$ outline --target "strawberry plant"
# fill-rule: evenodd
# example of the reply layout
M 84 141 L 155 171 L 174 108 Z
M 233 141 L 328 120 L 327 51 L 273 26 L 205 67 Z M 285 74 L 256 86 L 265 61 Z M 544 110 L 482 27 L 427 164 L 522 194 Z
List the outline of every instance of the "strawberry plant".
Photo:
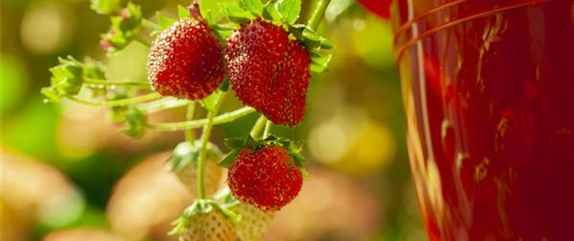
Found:
M 190 192 L 198 197 L 176 222 L 172 234 L 180 234 L 180 240 L 234 240 L 238 238 L 245 241 L 261 239 L 276 212 L 293 200 L 299 194 L 306 171 L 299 141 L 271 135 L 270 130 L 271 125 L 283 125 L 292 128 L 304 120 L 307 90 L 310 84 L 311 74 L 325 72 L 331 57 L 326 51 L 333 47 L 315 31 L 329 2 L 325 0 L 314 2 L 307 21 L 300 18 L 301 0 L 283 0 L 264 2 L 257 0 L 242 0 L 240 4 L 219 4 L 222 17 L 211 11 L 201 12 L 198 3 L 178 8 L 178 20 L 158 14 L 156 21 L 145 19 L 140 6 L 130 3 L 121 9 L 119 1 L 93 1 L 91 6 L 97 13 L 110 15 L 111 26 L 108 32 L 101 35 L 100 48 L 110 56 L 118 54 L 135 40 L 149 47 L 147 66 L 148 82 L 106 80 L 106 68 L 103 63 L 92 59 L 79 61 L 72 57 L 60 58 L 60 64 L 50 69 L 52 74 L 51 85 L 41 89 L 48 101 L 56 102 L 64 99 L 86 105 L 111 108 L 113 121 L 123 122 L 125 134 L 137 139 L 150 131 L 185 131 L 186 140 L 176 146 L 170 159 L 171 169 Z M 232 122 L 253 112 L 262 114 L 244 139 L 226 139 L 226 145 L 232 150 L 225 155 L 210 139 L 214 126 Z M 147 118 L 152 112 L 187 106 L 187 119 L 179 122 L 151 123 Z M 245 106 L 226 113 L 219 112 L 228 93 L 232 91 Z M 228 168 L 227 185 L 217 195 L 224 168 Z M 196 119 L 195 109 L 203 107 L 207 113 L 205 118 Z M 202 135 L 196 140 L 193 129 L 202 128 Z

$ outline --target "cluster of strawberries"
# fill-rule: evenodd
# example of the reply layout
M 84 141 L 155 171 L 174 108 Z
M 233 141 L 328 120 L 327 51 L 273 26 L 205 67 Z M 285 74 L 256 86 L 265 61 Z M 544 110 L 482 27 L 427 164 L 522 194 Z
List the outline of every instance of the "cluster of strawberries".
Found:
M 313 56 L 319 56 L 315 52 L 332 47 L 322 38 L 318 36 L 308 27 L 294 24 L 298 14 L 274 18 L 278 14 L 270 11 L 277 11 L 284 6 L 272 5 L 266 9 L 259 0 L 244 1 L 249 12 L 239 16 L 249 16 L 236 21 L 237 26 L 227 38 L 223 37 L 217 32 L 220 26 L 211 24 L 201 15 L 197 4 L 189 7 L 190 17 L 179 20 L 157 36 L 151 47 L 147 64 L 148 78 L 153 89 L 161 95 L 196 101 L 204 99 L 219 89 L 226 90 L 227 86 L 231 87 L 240 101 L 258 111 L 274 124 L 293 127 L 303 120 L 305 112 L 306 96 L 313 63 Z M 198 200 L 184 212 L 173 232 L 180 233 L 180 240 L 194 241 L 233 240 L 237 237 L 244 241 L 259 240 L 263 234 L 275 211 L 279 210 L 297 196 L 302 186 L 304 171 L 299 147 L 286 139 L 270 136 L 257 141 L 250 136 L 243 140 L 231 140 L 226 143 L 232 150 L 219 165 L 229 168 L 227 181 L 231 194 L 233 206 L 206 199 Z M 174 168 L 181 180 L 196 192 L 197 162 L 190 161 L 186 166 Z M 217 177 L 212 178 L 208 175 L 210 192 L 216 189 Z M 186 143 L 182 150 L 197 151 L 195 144 Z M 236 214 L 240 214 L 243 221 L 233 224 Z M 205 167 L 217 174 L 209 165 Z
M 199 13 L 197 6 L 191 6 L 192 17 L 180 20 L 160 34 L 153 43 L 148 60 L 148 78 L 155 91 L 163 95 L 192 100 L 201 100 L 215 91 L 222 83 L 226 76 L 237 96 L 243 103 L 256 109 L 275 124 L 293 126 L 302 121 L 305 111 L 306 93 L 309 86 L 311 55 L 302 42 L 292 36 L 285 28 L 260 17 L 243 23 L 227 40 L 226 48 L 217 34 Z

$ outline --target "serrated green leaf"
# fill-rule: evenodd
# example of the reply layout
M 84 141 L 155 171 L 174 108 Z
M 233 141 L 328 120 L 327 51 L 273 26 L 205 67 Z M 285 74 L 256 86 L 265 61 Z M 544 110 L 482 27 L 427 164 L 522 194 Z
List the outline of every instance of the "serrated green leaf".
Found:
M 41 94 L 43 94 L 46 98 L 47 101 L 56 102 L 61 100 L 62 96 L 60 96 L 54 88 L 50 87 L 43 87 L 41 90 Z
M 119 11 L 121 7 L 120 4 L 121 4 L 121 0 L 91 0 L 91 3 L 90 8 L 99 14 L 106 15 L 115 13 Z
M 107 33 L 102 35 L 102 41 L 111 46 L 106 48 L 109 54 L 115 54 L 122 50 L 130 43 L 131 43 L 140 30 L 142 22 L 142 16 L 141 7 L 130 2 L 129 2 L 126 8 L 125 8 L 118 14 L 110 18 L 111 22 L 111 28 Z
M 221 3 L 219 4 L 218 4 L 221 11 L 222 11 L 223 15 L 230 19 L 232 22 L 239 23 L 239 24 L 253 19 L 256 17 L 248 11 L 245 10 L 234 4 L 226 3 Z
M 147 127 L 147 115 L 138 108 L 136 107 L 131 107 L 124 116 L 124 120 L 126 128 L 125 127 L 124 133 L 129 136 L 136 138 L 140 138 L 146 133 Z
M 233 150 L 239 149 L 242 148 L 245 141 L 243 138 L 226 138 L 225 141 L 225 145 L 229 148 Z
M 243 5 L 245 6 L 247 10 L 248 10 L 254 15 L 258 17 L 262 16 L 264 7 L 263 2 L 262 4 L 261 0 L 242 0 Z
M 288 23 L 293 24 L 298 19 L 301 9 L 301 0 L 279 0 L 276 4 L 276 8 L 282 17 L 282 20 Z
M 217 23 L 214 16 L 213 17 L 213 13 L 210 9 L 206 9 L 208 10 L 204 11 L 204 18 L 208 25 L 212 26 L 216 26 L 217 24 Z
M 229 167 L 233 162 L 235 162 L 239 153 L 240 149 L 236 149 L 227 154 L 223 160 L 217 164 L 218 166 L 226 168 L 230 168 Z
M 281 21 L 282 19 L 281 13 L 278 10 L 275 4 L 269 4 L 264 7 L 264 10 L 263 15 L 266 19 L 270 19 L 276 21 Z
M 180 5 L 178 5 L 178 15 L 179 19 L 182 19 L 191 18 L 191 13 L 184 7 Z
M 59 101 L 62 97 L 75 95 L 79 93 L 82 87 L 84 80 L 84 65 L 72 57 L 67 55 L 67 58 L 63 58 L 59 57 L 59 64 L 53 67 L 49 70 L 52 74 L 50 87 L 46 87 L 41 90 L 41 93 L 45 95 L 49 100 L 54 101 Z
M 111 108 L 112 112 L 111 117 L 112 121 L 116 122 L 120 122 L 124 120 L 124 117 L 127 112 L 128 109 L 130 109 L 126 106 L 117 106 Z
M 156 14 L 156 17 L 161 30 L 162 31 L 172 26 L 176 21 L 175 19 L 165 16 L 161 15 L 158 11 Z
M 105 77 L 106 67 L 101 62 L 92 60 L 85 63 L 84 62 L 83 69 L 83 77 L 87 79 L 96 79 L 101 80 L 105 79 Z

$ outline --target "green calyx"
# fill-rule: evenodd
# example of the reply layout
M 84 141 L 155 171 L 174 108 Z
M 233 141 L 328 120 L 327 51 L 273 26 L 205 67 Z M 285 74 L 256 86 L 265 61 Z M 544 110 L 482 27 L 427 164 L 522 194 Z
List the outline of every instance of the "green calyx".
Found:
M 50 86 L 42 88 L 41 92 L 51 101 L 58 101 L 62 98 L 68 96 L 73 96 L 78 94 L 82 88 L 82 86 L 87 80 L 94 79 L 105 79 L 105 68 L 102 63 L 95 61 L 90 61 L 83 64 L 71 56 L 67 56 L 67 58 L 59 58 L 59 64 L 56 66 L 51 68 L 50 71 L 52 74 Z M 95 87 L 93 92 L 100 93 L 101 89 Z
M 302 149 L 302 142 L 293 142 L 286 138 L 282 137 L 278 137 L 271 135 L 263 139 L 255 140 L 250 134 L 245 138 L 229 138 L 225 140 L 225 145 L 232 150 L 226 156 L 218 165 L 222 167 L 229 168 L 230 165 L 237 160 L 237 157 L 240 151 L 245 148 L 250 148 L 254 150 L 259 150 L 267 146 L 278 146 L 284 148 L 289 154 L 292 158 L 296 167 L 301 170 L 301 171 L 306 178 L 308 175 L 304 167 L 306 160 L 302 154 L 300 153 Z
M 187 141 L 179 143 L 174 150 L 169 160 L 170 161 L 172 170 L 177 172 L 190 163 L 196 163 L 199 161 L 199 157 L 201 149 L 201 143 L 199 140 L 192 143 Z M 207 154 L 206 155 L 207 158 L 218 158 L 222 156 L 221 152 L 216 146 L 209 142 L 206 147 Z
M 327 39 L 319 35 L 309 26 L 302 24 L 296 24 L 300 14 L 301 8 L 301 0 L 289 0 L 269 1 L 266 5 L 259 0 L 242 0 L 243 8 L 233 4 L 219 4 L 220 8 L 224 15 L 229 19 L 231 23 L 237 26 L 259 18 L 265 20 L 282 27 L 291 34 L 290 36 L 299 41 L 305 46 L 310 55 L 312 61 L 311 66 L 311 71 L 318 73 L 322 73 L 328 70 L 327 66 L 331 59 L 332 55 L 325 52 L 325 51 L 333 48 L 333 45 L 328 42 Z M 230 31 L 227 36 L 231 35 Z
M 169 235 L 177 234 L 182 232 L 189 221 L 189 220 L 195 216 L 203 214 L 207 214 L 211 212 L 221 212 L 225 216 L 234 222 L 239 222 L 241 217 L 236 213 L 225 206 L 220 204 L 213 200 L 207 199 L 197 199 L 193 204 L 186 208 L 181 216 L 173 223 L 174 227 L 169 233 Z
M 102 46 L 107 50 L 108 54 L 115 54 L 126 47 L 138 36 L 142 23 L 142 14 L 141 7 L 130 2 L 128 2 L 127 6 L 118 14 L 110 17 L 111 23 L 111 29 L 106 33 L 101 35 L 102 41 L 103 42 Z

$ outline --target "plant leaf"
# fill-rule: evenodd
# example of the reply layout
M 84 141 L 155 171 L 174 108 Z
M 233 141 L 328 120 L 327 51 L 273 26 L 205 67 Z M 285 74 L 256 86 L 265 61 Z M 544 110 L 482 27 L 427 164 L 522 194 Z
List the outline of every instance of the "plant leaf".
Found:
M 280 0 L 276 3 L 276 7 L 278 11 L 281 15 L 282 16 L 282 20 L 288 23 L 293 24 L 298 19 L 301 9 L 301 0 Z
M 251 148 L 256 149 L 259 145 L 261 143 L 257 142 L 250 134 L 245 138 L 244 144 L 243 145 Z
M 262 16 L 264 7 L 261 1 L 259 0 L 242 0 L 243 5 L 245 6 L 247 10 L 248 10 L 254 15 L 258 17 Z
M 214 111 L 215 105 L 219 95 L 220 95 L 220 91 L 216 91 L 206 97 L 201 101 L 201 105 L 206 109 L 210 111 Z
M 91 6 L 90 4 L 91 9 L 98 13 L 99 14 L 106 15 L 116 13 L 121 9 L 120 3 L 121 5 L 121 0 L 91 0 Z
M 240 149 L 236 149 L 227 154 L 223 160 L 217 164 L 218 166 L 222 167 L 227 168 L 234 162 L 235 162 L 239 153 Z
M 229 148 L 233 150 L 242 148 L 245 141 L 243 138 L 226 138 L 225 141 L 225 145 Z
M 312 59 L 312 62 L 310 68 L 312 72 L 319 73 L 323 73 L 327 71 L 328 69 L 328 65 L 331 60 L 332 56 L 330 53 L 329 55 L 323 56 L 314 56 L 310 59 Z
M 282 16 L 280 12 L 278 11 L 277 7 L 278 6 L 274 4 L 270 4 L 274 1 L 270 1 L 264 8 L 263 15 L 265 18 L 274 20 L 275 21 L 280 21 L 282 20 Z
M 145 133 L 147 129 L 147 115 L 140 110 L 140 109 L 136 107 L 132 107 L 124 114 L 124 120 L 126 128 L 124 131 L 125 134 L 131 137 L 137 138 L 141 138 Z
M 219 7 L 223 14 L 233 22 L 238 23 L 243 23 L 243 22 L 251 20 L 255 18 L 255 16 L 249 12 L 234 4 L 226 3 L 221 3 L 220 2 Z
M 176 22 L 176 20 L 172 18 L 170 18 L 166 16 L 161 15 L 158 11 L 156 14 L 156 16 L 158 23 L 159 27 L 160 25 L 160 30 L 162 31 L 170 27 L 171 27 L 172 24 Z
M 180 5 L 178 5 L 178 15 L 179 19 L 182 19 L 191 18 L 191 13 L 184 7 Z

